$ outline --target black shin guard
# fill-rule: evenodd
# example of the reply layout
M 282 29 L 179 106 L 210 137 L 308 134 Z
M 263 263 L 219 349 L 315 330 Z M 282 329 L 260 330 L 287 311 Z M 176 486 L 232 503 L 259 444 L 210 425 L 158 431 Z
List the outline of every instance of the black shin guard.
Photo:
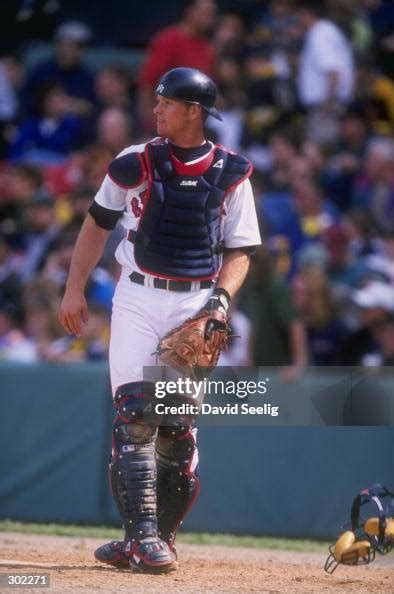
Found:
M 154 455 L 154 443 L 138 446 L 138 449 L 119 454 L 111 461 L 110 468 L 111 486 L 113 495 L 122 519 L 127 539 L 140 539 L 150 536 L 157 536 L 156 501 L 156 472 Z
M 125 531 L 125 538 L 132 541 L 157 536 L 156 475 L 155 442 L 156 428 L 145 424 L 139 410 L 142 400 L 136 392 L 140 388 L 137 383 L 120 387 L 115 396 L 115 402 L 118 412 L 113 428 L 113 449 L 109 468 L 112 493 L 122 519 Z
M 196 430 L 190 428 L 160 427 L 158 434 L 156 446 L 157 470 L 157 503 L 158 535 L 173 548 L 176 536 L 176 531 L 197 497 L 200 489 L 200 485 L 197 473 L 198 452 L 196 447 L 195 434 Z

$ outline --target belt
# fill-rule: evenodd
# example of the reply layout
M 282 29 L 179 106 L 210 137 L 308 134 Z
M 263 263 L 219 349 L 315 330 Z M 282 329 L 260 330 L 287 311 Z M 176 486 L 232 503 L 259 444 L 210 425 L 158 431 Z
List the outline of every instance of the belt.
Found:
M 182 292 L 211 288 L 215 284 L 213 280 L 197 281 L 182 281 L 166 279 L 155 277 L 149 277 L 134 271 L 129 276 L 130 281 L 141 285 L 150 286 L 145 282 L 149 279 L 153 279 L 153 288 L 164 289 L 169 291 Z

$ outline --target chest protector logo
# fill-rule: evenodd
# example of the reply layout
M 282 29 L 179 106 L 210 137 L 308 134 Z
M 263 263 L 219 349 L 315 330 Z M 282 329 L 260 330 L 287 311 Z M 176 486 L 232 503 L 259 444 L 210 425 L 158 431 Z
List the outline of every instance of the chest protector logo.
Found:
M 251 173 L 252 169 L 251 163 L 243 156 L 228 152 L 218 145 L 208 167 L 197 175 L 183 175 L 177 172 L 167 143 L 148 143 L 145 150 L 145 162 L 148 172 L 148 198 L 137 230 L 134 236 L 135 260 L 142 271 L 175 279 L 200 280 L 213 278 L 219 270 L 223 242 L 221 227 L 222 208 L 226 193 L 232 189 Z

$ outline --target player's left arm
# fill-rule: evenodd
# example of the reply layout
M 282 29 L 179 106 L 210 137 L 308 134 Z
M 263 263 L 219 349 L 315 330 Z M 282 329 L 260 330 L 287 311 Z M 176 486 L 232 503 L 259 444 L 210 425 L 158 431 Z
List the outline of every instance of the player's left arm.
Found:
M 248 178 L 241 182 L 226 198 L 225 207 L 226 212 L 223 231 L 225 250 L 222 267 L 217 282 L 217 288 L 223 287 L 232 298 L 243 284 L 249 269 L 250 259 L 250 254 L 254 251 L 254 247 L 260 244 L 261 240 L 251 183 Z
M 214 292 L 207 305 L 207 309 L 212 310 L 218 309 L 226 316 L 230 301 L 241 287 L 249 270 L 250 256 L 254 249 L 261 241 L 252 188 L 249 179 L 245 179 L 226 197 L 223 235 L 225 250 L 223 261 Z
M 236 249 L 233 249 L 224 254 L 222 267 L 216 284 L 217 289 L 222 288 L 230 295 L 231 299 L 241 287 L 245 279 L 249 269 L 250 259 L 250 255 L 244 251 Z

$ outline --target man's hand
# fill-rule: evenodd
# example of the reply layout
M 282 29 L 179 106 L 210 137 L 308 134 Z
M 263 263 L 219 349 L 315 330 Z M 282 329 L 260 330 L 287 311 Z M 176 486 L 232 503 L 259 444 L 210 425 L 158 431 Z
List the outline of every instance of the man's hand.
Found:
M 203 312 L 207 312 L 210 314 L 210 318 L 207 322 L 204 336 L 205 340 L 209 340 L 215 330 L 225 331 L 227 327 L 227 312 L 231 298 L 228 292 L 222 288 L 218 288 L 214 290 L 213 294 L 202 309 Z
M 66 286 L 66 290 L 61 304 L 58 318 L 60 323 L 68 333 L 78 337 L 82 336 L 82 323 L 86 324 L 88 320 L 88 309 L 86 300 L 84 296 L 84 292 L 90 273 L 97 264 L 103 252 L 110 231 L 102 228 L 98 226 L 92 216 L 88 214 L 83 224 L 75 245 L 71 262 L 69 274 Z
M 82 324 L 86 324 L 88 321 L 88 308 L 86 300 L 82 292 L 69 289 L 67 288 L 60 306 L 58 319 L 60 323 L 69 334 L 72 334 L 78 337 L 82 336 Z

